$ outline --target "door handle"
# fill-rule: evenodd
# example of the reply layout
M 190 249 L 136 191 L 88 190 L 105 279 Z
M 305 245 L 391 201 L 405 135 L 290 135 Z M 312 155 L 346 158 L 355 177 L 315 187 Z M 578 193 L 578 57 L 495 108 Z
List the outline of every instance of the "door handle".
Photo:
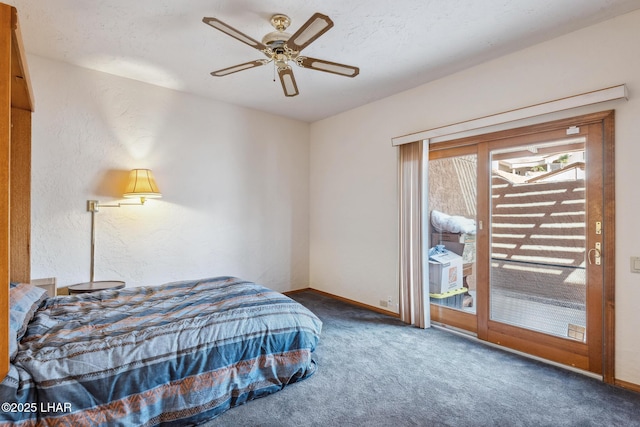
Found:
M 587 256 L 589 264 L 601 265 L 601 245 L 600 241 L 595 243 L 595 248 L 590 249 L 588 252 Z M 591 257 L 592 253 L 595 254 L 594 258 L 594 262 L 592 262 Z

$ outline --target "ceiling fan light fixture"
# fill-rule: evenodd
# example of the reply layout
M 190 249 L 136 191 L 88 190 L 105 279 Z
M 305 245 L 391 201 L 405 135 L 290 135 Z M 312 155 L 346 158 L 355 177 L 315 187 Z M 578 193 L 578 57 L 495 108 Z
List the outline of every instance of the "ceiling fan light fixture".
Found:
M 286 60 L 275 60 L 274 63 L 277 69 L 280 70 L 288 68 L 290 68 Z

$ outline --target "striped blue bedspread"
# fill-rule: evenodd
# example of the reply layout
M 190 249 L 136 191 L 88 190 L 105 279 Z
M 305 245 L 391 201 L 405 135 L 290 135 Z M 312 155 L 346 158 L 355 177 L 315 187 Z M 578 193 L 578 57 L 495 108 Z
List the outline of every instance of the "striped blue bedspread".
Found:
M 290 384 L 309 377 L 316 369 L 312 354 L 318 342 L 322 323 L 313 313 L 288 297 L 251 282 L 229 277 L 219 277 L 205 280 L 177 282 L 155 287 L 144 287 L 52 298 L 46 300 L 30 324 L 7 376 L 0 385 L 0 402 L 4 403 L 0 416 L 0 425 L 31 426 L 37 425 L 108 426 L 194 425 L 213 418 L 230 408 L 277 391 Z

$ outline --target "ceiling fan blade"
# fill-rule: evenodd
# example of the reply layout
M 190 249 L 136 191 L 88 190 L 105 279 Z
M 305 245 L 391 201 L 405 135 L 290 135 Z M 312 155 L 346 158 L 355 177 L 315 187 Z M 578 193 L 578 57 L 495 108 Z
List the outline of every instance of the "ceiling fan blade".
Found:
M 309 57 L 297 57 L 297 64 L 303 67 L 349 77 L 356 77 L 359 73 L 359 68 L 352 66 L 333 62 Z
M 225 23 L 221 21 L 216 18 L 210 17 L 204 17 L 203 22 L 220 31 L 250 46 L 260 51 L 267 49 L 265 45 L 259 42 L 237 30 Z
M 316 12 L 303 26 L 290 37 L 286 43 L 286 46 L 295 51 L 299 52 L 327 31 L 334 25 L 332 20 L 327 16 Z
M 278 73 L 280 80 L 285 96 L 292 97 L 298 95 L 299 93 L 292 69 L 289 67 L 278 68 Z
M 246 63 L 240 64 L 230 67 L 218 70 L 210 73 L 212 76 L 220 77 L 237 72 L 256 67 L 264 65 L 271 61 L 263 60 L 257 60 L 251 61 Z

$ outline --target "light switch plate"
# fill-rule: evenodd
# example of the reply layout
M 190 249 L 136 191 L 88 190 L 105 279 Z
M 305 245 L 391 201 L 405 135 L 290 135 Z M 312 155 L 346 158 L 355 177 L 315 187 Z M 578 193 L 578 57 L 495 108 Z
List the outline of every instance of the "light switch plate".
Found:
M 640 273 L 640 257 L 632 257 L 631 256 L 630 261 L 631 272 L 636 273 Z

